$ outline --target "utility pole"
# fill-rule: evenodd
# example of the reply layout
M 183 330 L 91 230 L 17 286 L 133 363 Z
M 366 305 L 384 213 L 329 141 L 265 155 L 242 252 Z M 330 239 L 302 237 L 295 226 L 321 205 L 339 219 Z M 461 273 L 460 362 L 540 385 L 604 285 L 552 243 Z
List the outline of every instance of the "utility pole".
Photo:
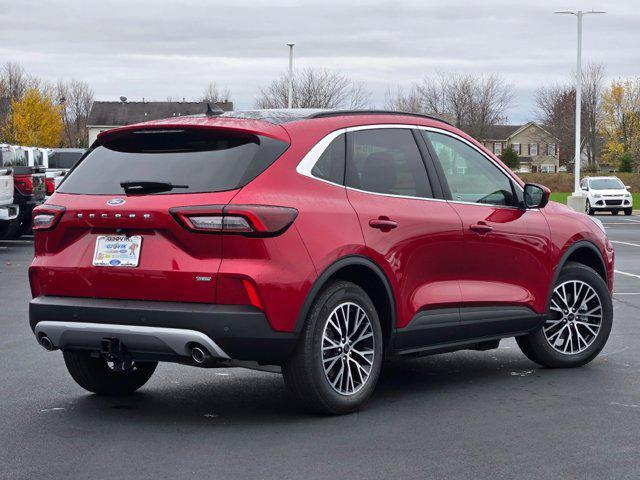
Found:
M 574 191 L 572 196 L 567 200 L 570 207 L 579 211 L 585 211 L 586 202 L 580 186 L 581 148 L 581 105 L 582 61 L 582 21 L 584 15 L 593 14 L 603 14 L 607 12 L 591 10 L 592 11 L 559 11 L 554 13 L 559 14 L 569 14 L 577 17 L 577 59 L 576 82 L 575 132 L 575 145 L 574 168 Z
M 285 44 L 289 47 L 289 77 L 288 100 L 288 108 L 291 109 L 293 101 L 293 80 L 294 82 L 293 75 L 293 48 L 295 44 L 294 42 L 290 42 Z

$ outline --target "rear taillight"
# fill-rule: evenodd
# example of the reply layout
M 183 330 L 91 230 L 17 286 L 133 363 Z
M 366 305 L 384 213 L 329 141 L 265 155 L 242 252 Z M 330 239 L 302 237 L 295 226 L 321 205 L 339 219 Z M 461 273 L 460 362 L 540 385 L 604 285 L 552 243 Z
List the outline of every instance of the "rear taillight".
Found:
M 55 187 L 55 183 L 53 178 L 48 178 L 50 177 L 46 178 L 46 195 L 50 195 L 54 193 Z
M 35 208 L 33 211 L 33 216 L 32 229 L 40 231 L 53 229 L 57 224 L 65 211 L 65 207 L 50 205 L 43 205 Z
M 26 195 L 32 195 L 34 186 L 33 179 L 32 175 L 15 175 L 14 178 L 14 182 L 16 187 L 21 194 Z
M 206 233 L 240 234 L 248 236 L 273 236 L 283 233 L 294 221 L 298 213 L 296 209 L 288 207 L 257 205 L 212 205 L 210 206 L 198 206 L 180 207 L 169 209 L 173 216 L 186 228 L 192 231 Z

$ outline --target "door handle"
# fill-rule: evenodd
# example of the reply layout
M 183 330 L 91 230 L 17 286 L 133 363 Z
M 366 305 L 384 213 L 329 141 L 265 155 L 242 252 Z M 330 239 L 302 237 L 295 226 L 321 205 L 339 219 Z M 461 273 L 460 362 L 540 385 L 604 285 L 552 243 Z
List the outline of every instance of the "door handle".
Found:
M 369 226 L 380 230 L 383 232 L 387 232 L 395 228 L 399 225 L 394 221 L 385 216 L 382 216 L 377 219 L 371 219 L 369 222 Z
M 493 229 L 492 227 L 488 225 L 483 222 L 479 222 L 479 223 L 469 226 L 472 231 L 482 235 L 490 233 Z

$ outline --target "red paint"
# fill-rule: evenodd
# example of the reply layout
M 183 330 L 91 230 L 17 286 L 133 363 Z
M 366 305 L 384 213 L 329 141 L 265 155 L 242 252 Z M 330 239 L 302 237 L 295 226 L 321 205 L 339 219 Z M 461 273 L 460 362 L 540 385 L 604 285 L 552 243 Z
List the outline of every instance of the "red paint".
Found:
M 551 281 L 562 256 L 578 239 L 593 242 L 605 258 L 610 279 L 613 275 L 613 252 L 604 235 L 589 218 L 553 203 L 540 210 L 522 210 L 425 199 L 399 198 L 350 190 L 297 174 L 296 167 L 304 155 L 324 136 L 339 128 L 370 124 L 399 124 L 433 126 L 455 132 L 486 151 L 482 146 L 455 128 L 436 121 L 415 117 L 372 115 L 350 115 L 276 125 L 260 121 L 205 117 L 172 119 L 118 129 L 99 135 L 100 141 L 141 128 L 176 127 L 230 129 L 267 135 L 290 143 L 290 147 L 273 165 L 242 189 L 216 193 L 115 196 L 93 195 L 71 195 L 54 192 L 48 203 L 66 208 L 54 229 L 35 232 L 35 257 L 30 272 L 32 294 L 208 303 L 234 303 L 252 305 L 264 310 L 271 327 L 279 331 L 293 331 L 301 308 L 315 280 L 335 261 L 351 255 L 365 256 L 377 264 L 389 280 L 397 308 L 397 327 L 402 328 L 421 309 L 493 304 L 522 305 L 544 313 Z M 257 231 L 274 232 L 273 224 L 284 225 L 273 211 L 266 216 L 261 206 L 287 207 L 290 221 L 279 233 L 264 236 L 198 231 L 188 226 L 188 207 L 196 207 L 206 213 L 237 215 L 247 218 Z M 97 235 L 113 234 L 118 228 L 143 237 L 139 268 L 92 267 L 92 259 Z M 115 197 L 126 198 L 126 204 L 108 207 L 107 200 Z

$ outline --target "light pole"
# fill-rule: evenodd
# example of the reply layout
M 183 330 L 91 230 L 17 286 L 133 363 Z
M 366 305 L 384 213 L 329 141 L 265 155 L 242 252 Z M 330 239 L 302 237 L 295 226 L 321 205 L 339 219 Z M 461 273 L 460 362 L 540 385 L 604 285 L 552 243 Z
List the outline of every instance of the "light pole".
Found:
M 592 11 L 557 11 L 556 14 L 568 14 L 577 16 L 577 60 L 576 83 L 575 131 L 575 145 L 574 168 L 574 192 L 572 196 L 576 199 L 572 202 L 569 199 L 569 205 L 576 210 L 584 211 L 585 206 L 580 184 L 581 143 L 581 89 L 582 71 L 581 67 L 582 45 L 582 20 L 584 15 L 593 14 L 603 14 L 607 12 L 591 10 Z
M 293 90 L 293 48 L 295 44 L 294 42 L 290 42 L 285 44 L 289 47 L 289 76 L 288 99 L 288 108 L 290 109 L 292 108 Z

